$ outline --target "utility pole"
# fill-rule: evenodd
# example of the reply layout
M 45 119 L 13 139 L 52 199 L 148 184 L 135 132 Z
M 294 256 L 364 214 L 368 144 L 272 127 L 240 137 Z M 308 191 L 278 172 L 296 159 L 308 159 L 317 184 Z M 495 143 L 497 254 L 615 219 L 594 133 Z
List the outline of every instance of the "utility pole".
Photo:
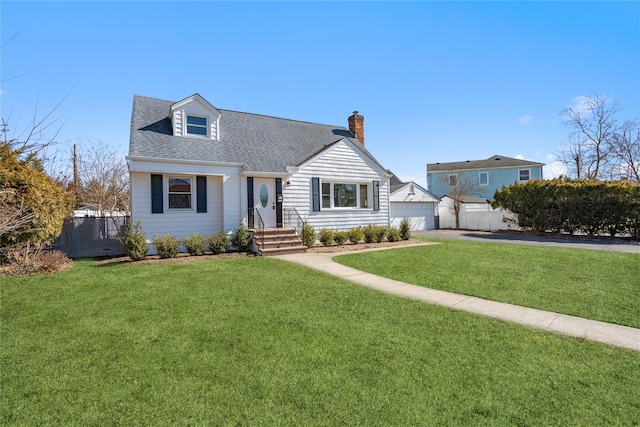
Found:
M 79 199 L 79 184 L 80 186 L 78 170 L 77 152 L 77 148 L 76 144 L 74 144 L 73 149 L 73 159 L 74 181 L 74 187 L 76 208 L 77 207 Z

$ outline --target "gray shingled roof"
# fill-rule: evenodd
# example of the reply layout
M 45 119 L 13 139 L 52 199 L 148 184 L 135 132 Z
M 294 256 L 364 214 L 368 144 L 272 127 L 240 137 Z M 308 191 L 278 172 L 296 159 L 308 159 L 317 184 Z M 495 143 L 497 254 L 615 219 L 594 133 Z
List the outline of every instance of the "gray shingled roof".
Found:
M 136 95 L 134 99 L 131 123 L 129 157 L 139 157 L 237 163 L 244 163 L 244 169 L 250 171 L 284 173 L 287 166 L 297 166 L 314 154 L 342 139 L 347 138 L 361 148 L 365 154 L 378 163 L 346 127 L 325 125 L 220 109 L 220 140 L 216 141 L 197 138 L 173 136 L 169 115 L 170 107 L 174 102 Z
M 457 162 L 439 163 L 431 163 L 427 164 L 427 172 L 452 171 L 478 169 L 488 169 L 506 167 L 515 167 L 524 166 L 545 165 L 541 163 L 524 160 L 498 155 L 495 155 L 485 160 L 478 160 Z

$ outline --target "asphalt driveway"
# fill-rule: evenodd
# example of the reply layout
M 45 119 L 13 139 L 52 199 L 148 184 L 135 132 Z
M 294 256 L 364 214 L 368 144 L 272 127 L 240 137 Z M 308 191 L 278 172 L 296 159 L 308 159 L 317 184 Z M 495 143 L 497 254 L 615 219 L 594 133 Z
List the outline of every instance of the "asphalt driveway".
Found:
M 421 237 L 476 241 L 494 242 L 498 243 L 571 248 L 578 249 L 608 251 L 615 252 L 635 253 L 640 254 L 640 242 L 620 239 L 602 238 L 591 238 L 584 236 L 539 236 L 521 233 L 490 232 L 466 230 L 430 230 L 412 231 L 412 236 Z

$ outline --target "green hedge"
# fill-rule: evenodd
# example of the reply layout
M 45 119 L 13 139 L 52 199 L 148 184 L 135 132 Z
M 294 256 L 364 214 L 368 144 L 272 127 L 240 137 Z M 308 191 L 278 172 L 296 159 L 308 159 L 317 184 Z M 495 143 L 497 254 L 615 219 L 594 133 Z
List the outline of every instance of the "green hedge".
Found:
M 640 222 L 640 184 L 623 181 L 575 180 L 567 178 L 557 178 L 552 180 L 535 180 L 522 184 L 516 184 L 503 188 L 495 193 L 491 205 L 495 208 L 508 209 L 516 215 L 516 223 L 520 228 L 544 232 L 582 232 L 592 235 L 604 232 L 614 236 L 620 233 L 629 233 L 638 239 Z

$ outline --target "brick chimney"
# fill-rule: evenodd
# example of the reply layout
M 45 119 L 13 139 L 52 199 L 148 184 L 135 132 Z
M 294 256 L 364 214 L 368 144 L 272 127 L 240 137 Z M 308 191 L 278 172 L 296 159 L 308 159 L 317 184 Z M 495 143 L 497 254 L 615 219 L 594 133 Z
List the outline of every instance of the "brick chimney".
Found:
M 348 117 L 348 123 L 349 129 L 364 146 L 364 117 L 358 114 L 358 111 L 354 111 L 352 116 Z

